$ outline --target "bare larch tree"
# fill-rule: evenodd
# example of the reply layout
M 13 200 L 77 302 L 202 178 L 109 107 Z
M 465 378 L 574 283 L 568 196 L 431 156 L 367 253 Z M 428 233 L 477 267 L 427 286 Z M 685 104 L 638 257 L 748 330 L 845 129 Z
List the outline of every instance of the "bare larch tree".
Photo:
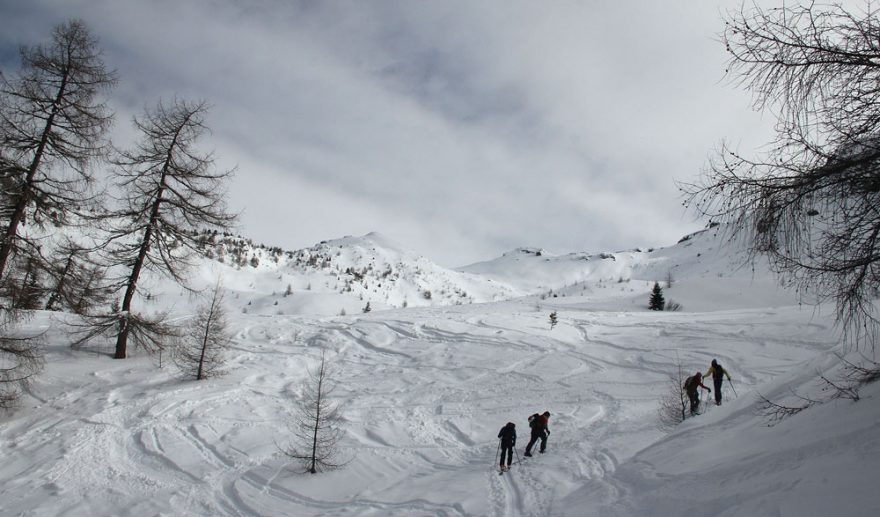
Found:
M 57 247 L 53 256 L 49 257 L 47 272 L 49 277 L 48 297 L 44 307 L 45 310 L 58 310 L 65 309 L 81 315 L 89 315 L 95 307 L 106 305 L 111 295 L 110 289 L 106 284 L 106 272 L 103 267 L 90 259 L 95 250 L 86 248 L 69 238 Z
M 770 109 L 777 118 L 775 138 L 758 157 L 747 157 L 723 144 L 698 182 L 681 185 L 688 206 L 714 220 L 725 223 L 735 237 L 745 239 L 753 255 L 765 254 L 787 283 L 835 302 L 845 341 L 858 347 L 875 339 L 878 323 L 872 308 L 880 285 L 880 85 L 880 23 L 876 3 L 866 2 L 861 12 L 850 12 L 840 5 L 811 3 L 764 10 L 756 4 L 728 14 L 722 39 L 729 53 L 728 77 L 753 93 L 755 109 Z
M 115 72 L 106 70 L 97 41 L 82 21 L 73 20 L 55 27 L 48 44 L 20 49 L 21 67 L 13 74 L 0 73 L 0 291 L 16 293 L 9 300 L 11 305 L 0 304 L 0 407 L 12 407 L 25 385 L 42 369 L 43 360 L 38 336 L 24 336 L 14 328 L 21 314 L 18 308 L 36 308 L 41 294 L 38 276 L 45 265 L 39 243 L 21 230 L 27 221 L 38 227 L 45 221 L 62 222 L 66 214 L 78 210 L 88 202 L 92 177 L 89 165 L 106 154 L 105 135 L 113 116 L 102 97 L 116 82 Z M 18 267 L 11 275 L 13 262 Z
M 198 140 L 208 129 L 203 121 L 208 106 L 203 102 L 195 103 L 175 99 L 167 105 L 162 102 L 133 122 L 143 136 L 132 150 L 120 151 L 115 163 L 116 187 L 120 193 L 119 206 L 112 214 L 114 222 L 108 241 L 108 265 L 126 268 L 128 272 L 118 283 L 123 293 L 120 312 L 92 320 L 94 335 L 113 328 L 116 332 L 115 358 L 126 358 L 129 338 L 149 351 L 161 350 L 166 340 L 175 337 L 175 329 L 164 321 L 164 315 L 149 317 L 133 313 L 132 305 L 142 271 L 150 270 L 166 275 L 186 287 L 185 274 L 191 264 L 190 258 L 197 246 L 198 228 L 228 229 L 236 217 L 225 210 L 225 181 L 233 174 L 231 170 L 219 171 L 213 165 L 213 154 L 200 153 L 196 146 Z
M 662 396 L 659 402 L 658 413 L 658 428 L 664 431 L 670 431 L 687 417 L 690 403 L 685 388 L 683 386 L 688 376 L 685 372 L 681 360 L 676 353 L 676 363 L 673 365 L 674 369 L 667 375 L 666 384 L 666 391 Z
M 291 428 L 293 435 L 293 443 L 283 453 L 299 461 L 307 472 L 314 474 L 321 471 L 333 470 L 344 466 L 346 462 L 338 460 L 339 452 L 338 443 L 342 435 L 339 407 L 331 398 L 334 387 L 331 380 L 331 370 L 324 351 L 322 351 L 320 362 L 313 370 L 309 370 L 309 380 L 304 386 L 303 394 L 297 405 L 297 410 Z
M 14 407 L 22 391 L 37 374 L 43 369 L 43 356 L 38 342 L 39 336 L 16 335 L 12 327 L 15 321 L 14 311 L 2 310 L 0 314 L 0 408 L 7 409 Z
M 212 292 L 210 301 L 198 309 L 195 316 L 188 326 L 188 332 L 185 340 L 176 346 L 174 350 L 174 362 L 185 377 L 200 380 L 223 375 L 225 363 L 224 355 L 227 347 L 231 340 L 229 333 L 222 287 L 218 280 Z
M 37 246 L 20 232 L 27 219 L 34 222 L 58 218 L 81 207 L 89 199 L 88 192 L 93 179 L 89 167 L 95 160 L 105 156 L 107 148 L 105 135 L 113 116 L 102 97 L 117 82 L 115 73 L 106 69 L 97 40 L 81 20 L 72 20 L 55 27 L 50 44 L 20 49 L 21 69 L 15 77 L 0 76 L 0 177 L 3 189 L 0 199 L 0 215 L 3 225 L 0 241 L 0 282 L 4 279 L 11 259 L 19 252 L 38 256 Z

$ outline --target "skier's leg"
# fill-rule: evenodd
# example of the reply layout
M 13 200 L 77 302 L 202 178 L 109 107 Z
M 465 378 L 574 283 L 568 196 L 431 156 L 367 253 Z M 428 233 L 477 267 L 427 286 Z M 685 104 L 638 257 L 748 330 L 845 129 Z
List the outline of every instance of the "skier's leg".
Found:
M 545 432 L 541 434 L 540 438 L 541 442 L 540 447 L 540 453 L 544 453 L 546 449 L 546 444 L 548 436 L 549 435 Z
M 525 451 L 525 456 L 531 456 L 531 449 L 534 444 L 535 444 L 539 437 L 540 436 L 533 432 L 531 435 L 530 440 L 527 445 Z
M 722 386 L 723 378 L 719 378 L 714 381 L 715 393 L 715 397 L 716 405 L 721 405 L 722 399 L 722 392 L 721 388 Z

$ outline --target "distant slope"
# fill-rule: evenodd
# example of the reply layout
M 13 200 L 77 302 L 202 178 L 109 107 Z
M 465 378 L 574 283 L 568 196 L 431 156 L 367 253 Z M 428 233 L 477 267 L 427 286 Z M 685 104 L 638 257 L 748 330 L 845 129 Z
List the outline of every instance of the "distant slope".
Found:
M 248 299 L 242 310 L 274 314 L 312 313 L 328 315 L 363 310 L 369 301 L 371 310 L 402 307 L 458 305 L 508 299 L 522 294 L 503 283 L 478 275 L 446 269 L 417 254 L 403 250 L 388 238 L 375 232 L 359 237 L 347 237 L 325 241 L 308 248 L 292 251 L 258 245 L 244 238 L 215 234 L 204 234 L 200 247 L 203 254 L 215 263 L 207 265 L 206 280 L 221 273 L 227 288 L 238 292 L 238 299 Z
M 729 240 L 722 227 L 712 227 L 683 237 L 675 246 L 645 250 L 638 249 L 617 252 L 553 254 L 539 248 L 518 248 L 496 259 L 461 267 L 460 271 L 484 276 L 509 285 L 519 291 L 548 296 L 586 296 L 600 302 L 606 308 L 630 310 L 648 302 L 646 294 L 655 281 L 666 290 L 667 299 L 671 295 L 688 310 L 703 311 L 754 306 L 753 298 L 762 300 L 772 306 L 797 304 L 801 301 L 794 290 L 783 287 L 764 259 L 751 262 L 741 243 Z M 607 298 L 618 298 L 617 302 L 611 302 Z
M 369 303 L 371 310 L 408 307 L 457 305 L 505 300 L 526 296 L 567 297 L 577 295 L 582 306 L 618 310 L 646 310 L 648 293 L 654 282 L 661 282 L 666 296 L 687 311 L 705 311 L 751 307 L 757 298 L 771 306 L 790 305 L 803 301 L 794 290 L 783 288 L 764 261 L 748 262 L 743 246 L 730 242 L 717 226 L 686 236 L 672 246 L 658 249 L 555 255 L 539 248 L 518 248 L 498 258 L 452 270 L 440 266 L 415 253 L 407 251 L 380 233 L 322 241 L 314 246 L 293 251 L 262 245 L 241 237 L 209 233 L 201 235 L 201 252 L 209 259 L 201 269 L 202 287 L 222 276 L 237 311 L 268 315 L 312 314 L 325 316 L 360 313 Z

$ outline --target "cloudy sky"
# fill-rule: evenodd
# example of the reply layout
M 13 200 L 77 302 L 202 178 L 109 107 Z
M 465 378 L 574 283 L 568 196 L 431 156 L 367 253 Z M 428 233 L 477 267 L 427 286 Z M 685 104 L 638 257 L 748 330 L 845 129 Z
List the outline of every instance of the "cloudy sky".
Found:
M 230 192 L 230 207 L 243 213 L 237 231 L 259 242 L 294 249 L 328 239 L 379 231 L 402 245 L 449 267 L 492 258 L 517 246 L 539 246 L 556 253 L 670 245 L 705 224 L 684 211 L 674 180 L 694 180 L 722 138 L 748 151 L 767 139 L 770 117 L 750 110 L 750 95 L 724 80 L 725 52 L 716 39 L 722 28 L 721 11 L 739 6 L 739 1 L 500 1 L 80 0 L 0 0 L 0 66 L 8 74 L 18 65 L 17 47 L 46 41 L 53 26 L 72 17 L 82 18 L 100 39 L 109 66 L 118 70 L 120 81 L 111 101 L 117 113 L 115 140 L 130 137 L 130 116 L 173 96 L 206 100 L 213 105 L 208 121 L 213 131 L 204 146 L 215 151 L 220 168 L 238 167 Z

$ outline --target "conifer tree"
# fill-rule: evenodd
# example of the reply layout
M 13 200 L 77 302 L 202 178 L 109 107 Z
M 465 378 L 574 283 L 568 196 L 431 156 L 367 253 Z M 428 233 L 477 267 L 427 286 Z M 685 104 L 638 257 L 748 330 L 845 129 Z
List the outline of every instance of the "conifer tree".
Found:
M 550 328 L 551 330 L 555 327 L 558 322 L 557 313 L 558 312 L 554 311 L 550 313 L 549 318 Z
M 652 291 L 650 298 L 649 305 L 650 310 L 662 311 L 665 307 L 665 301 L 663 295 L 663 291 L 661 287 L 658 282 L 655 282 Z

